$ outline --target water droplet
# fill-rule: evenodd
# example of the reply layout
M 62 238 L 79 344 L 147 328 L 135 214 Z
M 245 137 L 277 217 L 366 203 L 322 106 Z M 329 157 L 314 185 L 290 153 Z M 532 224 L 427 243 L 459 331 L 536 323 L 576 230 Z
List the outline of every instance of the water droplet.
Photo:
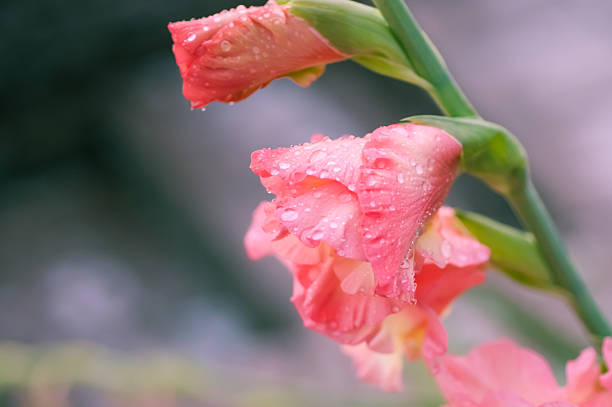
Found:
M 225 40 L 224 40 L 220 42 L 220 47 L 223 52 L 228 52 L 231 48 L 231 44 L 229 41 Z
M 397 178 L 398 183 L 403 184 L 405 181 L 403 173 L 398 173 Z
M 351 191 L 355 191 L 356 187 L 354 184 L 349 184 L 347 188 Z
M 204 32 L 208 32 L 210 29 L 211 28 L 207 26 L 203 26 L 203 30 Z
M 314 192 L 313 196 L 316 198 L 320 198 L 322 196 L 322 192 L 318 191 Z
M 398 313 L 400 310 L 401 309 L 397 306 L 393 306 L 392 308 L 392 312 L 394 313 Z
M 315 231 L 312 235 L 312 240 L 319 241 L 324 237 L 324 233 L 321 231 Z
M 417 164 L 415 169 L 417 174 L 420 175 L 422 175 L 424 171 L 422 166 L 419 164 Z
M 334 229 L 338 228 L 338 224 L 335 222 L 331 222 L 330 225 L 331 228 Z
M 291 209 L 286 209 L 281 215 L 281 220 L 286 221 L 293 221 L 297 219 L 298 218 L 298 214 L 295 210 Z
M 196 39 L 196 35 L 192 33 L 192 34 L 189 35 L 187 39 L 188 42 L 191 42 L 195 40 Z
M 285 170 L 283 169 L 288 169 L 290 166 L 290 164 L 285 162 L 282 162 L 278 164 L 279 168 Z
M 271 175 L 275 176 L 279 174 L 279 171 L 276 169 L 272 169 L 270 172 Z

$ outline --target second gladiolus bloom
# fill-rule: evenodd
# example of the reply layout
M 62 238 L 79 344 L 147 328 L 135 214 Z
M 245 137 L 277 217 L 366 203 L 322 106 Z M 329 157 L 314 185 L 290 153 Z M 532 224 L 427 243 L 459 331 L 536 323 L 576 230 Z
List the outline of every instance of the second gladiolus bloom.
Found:
M 345 352 L 354 358 L 359 376 L 388 390 L 398 390 L 401 386 L 401 369 L 403 357 L 425 357 L 432 367 L 446 350 L 446 334 L 438 317 L 461 292 L 483 281 L 483 268 L 489 257 L 489 250 L 468 235 L 454 217 L 452 208 L 440 208 L 456 175 L 461 151 L 461 145 L 446 132 L 430 127 L 408 124 L 382 127 L 362 138 L 347 136 L 334 140 L 316 135 L 310 143 L 289 148 L 259 150 L 253 153 L 251 167 L 268 191 L 276 195 L 274 201 L 261 203 L 254 214 L 253 222 L 244 240 L 250 258 L 256 259 L 273 253 L 288 267 L 294 278 L 293 302 L 306 327 L 326 335 L 343 345 Z

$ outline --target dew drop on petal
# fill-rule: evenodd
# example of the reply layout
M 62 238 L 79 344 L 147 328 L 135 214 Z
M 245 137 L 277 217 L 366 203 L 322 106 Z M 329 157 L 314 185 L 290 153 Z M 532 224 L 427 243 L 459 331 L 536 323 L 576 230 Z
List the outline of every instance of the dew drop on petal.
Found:
M 295 210 L 291 209 L 286 209 L 281 215 L 281 220 L 286 221 L 293 221 L 297 219 L 298 218 L 298 214 Z
M 288 169 L 290 166 L 290 164 L 285 162 L 282 162 L 278 164 L 279 168 L 285 170 L 283 169 Z
M 229 41 L 225 40 L 224 40 L 220 42 L 220 47 L 223 52 L 228 52 L 231 48 L 231 44 Z
M 312 234 L 312 240 L 319 241 L 324 237 L 324 233 L 321 231 L 317 231 Z
M 196 35 L 192 33 L 192 34 L 189 35 L 187 39 L 188 42 L 191 42 L 195 40 L 196 39 Z

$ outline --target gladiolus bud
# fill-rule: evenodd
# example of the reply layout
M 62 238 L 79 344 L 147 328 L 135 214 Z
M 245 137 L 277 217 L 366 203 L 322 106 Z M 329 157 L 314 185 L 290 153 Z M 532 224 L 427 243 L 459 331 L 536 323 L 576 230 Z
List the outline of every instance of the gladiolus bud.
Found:
M 171 23 L 168 27 L 174 42 L 173 51 L 183 79 L 183 93 L 194 108 L 203 107 L 212 101 L 229 102 L 240 101 L 277 78 L 289 77 L 302 86 L 307 86 L 323 74 L 326 64 L 350 58 L 376 72 L 427 87 L 427 83 L 413 73 L 410 62 L 379 12 L 375 8 L 346 0 L 299 0 L 280 2 L 270 0 L 265 6 L 247 8 L 242 6 L 201 19 Z

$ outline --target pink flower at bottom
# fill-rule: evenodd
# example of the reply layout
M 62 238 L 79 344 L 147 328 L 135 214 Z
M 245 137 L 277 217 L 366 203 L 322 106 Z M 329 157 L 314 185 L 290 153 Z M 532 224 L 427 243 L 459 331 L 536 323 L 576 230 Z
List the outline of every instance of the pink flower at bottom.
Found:
M 549 366 L 543 357 L 531 350 L 523 348 L 508 340 L 502 340 L 477 347 L 464 357 L 447 355 L 441 358 L 435 377 L 451 407 L 612 407 L 612 385 L 609 372 L 603 375 L 594 349 L 590 348 L 584 350 L 578 358 L 566 364 L 567 385 L 562 387 L 558 385 Z M 608 368 L 612 365 L 612 338 L 604 338 L 603 355 Z

